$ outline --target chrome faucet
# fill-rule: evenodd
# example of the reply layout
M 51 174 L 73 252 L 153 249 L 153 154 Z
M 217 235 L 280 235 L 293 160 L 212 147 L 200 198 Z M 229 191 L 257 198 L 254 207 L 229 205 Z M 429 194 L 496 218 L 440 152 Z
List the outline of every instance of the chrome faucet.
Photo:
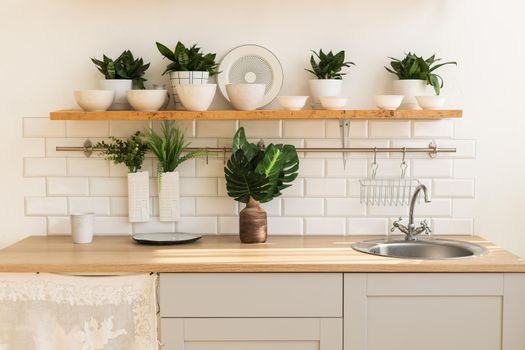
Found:
M 420 233 L 430 234 L 432 231 L 428 224 L 426 220 L 421 221 L 419 228 L 414 225 L 414 210 L 417 199 L 420 192 L 422 190 L 424 194 L 424 198 L 426 203 L 431 202 L 429 192 L 426 186 L 421 184 L 422 185 L 417 186 L 411 199 L 409 210 L 409 221 L 408 226 L 401 224 L 402 219 L 401 216 L 398 220 L 394 222 L 390 232 L 394 232 L 396 228 L 405 234 L 405 240 L 410 241 L 416 240 L 418 235 L 422 234 Z

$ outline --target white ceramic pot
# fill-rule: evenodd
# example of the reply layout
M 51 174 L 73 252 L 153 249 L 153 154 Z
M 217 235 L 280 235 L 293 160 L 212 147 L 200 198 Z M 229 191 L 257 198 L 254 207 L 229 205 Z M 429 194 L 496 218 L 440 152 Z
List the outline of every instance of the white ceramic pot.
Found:
M 438 95 L 440 96 L 416 96 L 416 99 L 420 107 L 426 110 L 429 109 L 438 109 L 443 108 L 444 105 L 446 100 L 446 97 L 442 95 Z
M 145 171 L 144 172 L 130 173 L 128 175 L 128 210 L 129 222 L 145 222 L 149 221 L 150 213 L 149 186 L 149 173 Z
M 308 96 L 278 96 L 277 99 L 280 105 L 286 110 L 297 111 L 302 109 L 306 103 Z
M 161 90 L 156 89 L 152 90 L 131 90 L 127 91 L 127 97 L 128 101 L 133 108 L 138 111 L 158 111 L 165 103 L 168 97 L 167 90 Z
M 176 85 L 197 85 L 208 84 L 209 72 L 205 71 L 172 71 L 174 72 L 169 72 L 169 76 L 172 88 L 175 104 L 175 109 L 184 109 L 184 107 L 176 91 Z
M 132 89 L 132 80 L 126 79 L 102 79 L 98 82 L 101 89 L 110 90 L 115 90 L 115 99 L 109 110 L 124 110 L 131 109 L 127 99 L 127 91 Z
M 106 111 L 112 104 L 114 100 L 115 94 L 114 90 L 78 90 L 74 92 L 74 96 L 77 103 L 84 111 L 96 112 L 97 111 Z
M 405 109 L 416 110 L 420 109 L 415 96 L 426 95 L 427 86 L 427 82 L 425 80 L 408 79 L 404 80 L 395 80 L 393 83 L 394 90 L 397 95 L 403 95 L 404 97 L 403 101 L 400 107 L 401 109 Z
M 228 97 L 231 103 L 235 109 L 245 111 L 250 111 L 255 110 L 260 107 L 265 94 L 266 88 L 266 84 L 251 84 L 240 83 L 236 84 L 227 84 L 226 89 Z
M 159 192 L 159 220 L 162 222 L 172 222 L 180 220 L 180 200 L 179 177 L 179 172 L 166 172 L 158 175 L 162 176 L 161 177 L 159 185 L 160 185 Z
M 178 96 L 182 104 L 187 110 L 194 111 L 206 111 L 211 104 L 215 95 L 217 84 L 204 84 L 202 85 L 176 85 L 176 91 Z
M 70 215 L 71 229 L 73 242 L 78 244 L 82 244 L 91 243 L 93 238 L 95 214 L 93 213 L 80 213 Z
M 319 96 L 339 96 L 342 94 L 343 80 L 331 79 L 311 79 L 309 82 L 310 91 L 315 103 L 320 103 Z

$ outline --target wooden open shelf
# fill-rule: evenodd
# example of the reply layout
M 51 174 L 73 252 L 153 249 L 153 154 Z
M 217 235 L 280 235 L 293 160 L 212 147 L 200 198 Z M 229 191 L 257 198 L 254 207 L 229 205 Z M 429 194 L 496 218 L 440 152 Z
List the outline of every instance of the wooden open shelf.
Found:
M 167 111 L 149 112 L 125 111 L 85 112 L 81 110 L 63 110 L 49 113 L 52 120 L 241 120 L 252 119 L 256 120 L 273 119 L 397 119 L 429 119 L 462 118 L 462 110 L 398 110 L 394 111 L 382 110 L 304 110 L 296 111 L 274 110 L 238 111 L 224 110 L 197 112 L 187 111 Z

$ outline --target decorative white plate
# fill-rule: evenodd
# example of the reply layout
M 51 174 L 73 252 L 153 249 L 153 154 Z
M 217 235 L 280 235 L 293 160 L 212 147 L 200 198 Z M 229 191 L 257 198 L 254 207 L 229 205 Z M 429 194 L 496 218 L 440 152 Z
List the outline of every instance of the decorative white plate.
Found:
M 284 79 L 282 66 L 277 58 L 272 52 L 265 48 L 257 45 L 250 44 L 237 47 L 230 51 L 223 59 L 220 64 L 219 69 L 220 73 L 217 80 L 219 88 L 223 96 L 229 101 L 228 95 L 226 89 L 226 84 L 235 83 L 258 83 L 266 85 L 265 96 L 257 108 L 262 107 L 272 102 L 279 93 Z
M 132 237 L 135 241 L 142 244 L 157 245 L 171 245 L 188 243 L 193 242 L 201 238 L 203 236 L 194 234 L 175 232 L 162 232 L 158 233 L 144 233 L 134 234 Z

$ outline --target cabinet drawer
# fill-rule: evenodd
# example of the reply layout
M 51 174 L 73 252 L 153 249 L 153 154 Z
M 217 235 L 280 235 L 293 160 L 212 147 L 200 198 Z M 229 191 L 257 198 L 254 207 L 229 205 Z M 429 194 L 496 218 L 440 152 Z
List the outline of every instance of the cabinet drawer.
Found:
M 168 273 L 160 275 L 160 303 L 161 317 L 342 317 L 342 274 L 320 273 L 205 273 L 172 274 Z

